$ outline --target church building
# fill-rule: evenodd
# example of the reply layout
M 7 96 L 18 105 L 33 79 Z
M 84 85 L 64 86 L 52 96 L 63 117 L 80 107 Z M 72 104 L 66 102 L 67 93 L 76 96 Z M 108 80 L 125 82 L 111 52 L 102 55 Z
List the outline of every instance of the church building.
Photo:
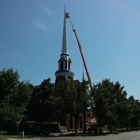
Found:
M 69 81 L 73 80 L 76 83 L 80 81 L 78 80 L 74 80 L 74 74 L 71 70 L 71 66 L 72 60 L 71 62 L 70 56 L 68 52 L 68 45 L 67 32 L 66 13 L 66 9 L 64 6 L 64 19 L 63 28 L 62 45 L 62 49 L 61 53 L 60 58 L 58 61 L 58 69 L 55 73 L 56 78 L 55 83 L 56 86 L 59 82 L 66 80 L 70 80 Z M 67 130 L 74 128 L 74 120 L 75 122 L 74 118 L 69 115 L 65 116 L 63 116 L 60 121 L 60 125 L 64 125 L 67 126 Z M 87 112 L 88 117 L 86 117 L 86 123 L 88 124 L 92 122 L 93 122 L 93 118 L 90 116 L 92 115 L 91 112 Z M 84 126 L 84 116 L 81 116 L 81 118 L 78 124 L 78 128 L 83 128 Z M 63 118 L 65 123 L 61 123 L 61 121 Z

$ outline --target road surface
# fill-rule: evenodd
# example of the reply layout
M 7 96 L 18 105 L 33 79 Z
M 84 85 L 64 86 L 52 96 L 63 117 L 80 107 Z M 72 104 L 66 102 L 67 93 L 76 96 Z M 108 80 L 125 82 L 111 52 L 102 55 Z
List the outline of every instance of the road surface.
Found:
M 53 137 L 47 138 L 43 137 L 45 138 L 40 138 L 40 140 L 48 140 L 46 139 L 51 140 L 140 140 L 140 131 L 136 131 L 134 132 L 127 132 L 114 135 L 116 134 L 114 134 L 103 136 L 82 136 L 84 137 L 80 136 L 81 137 L 77 136 L 65 137 Z

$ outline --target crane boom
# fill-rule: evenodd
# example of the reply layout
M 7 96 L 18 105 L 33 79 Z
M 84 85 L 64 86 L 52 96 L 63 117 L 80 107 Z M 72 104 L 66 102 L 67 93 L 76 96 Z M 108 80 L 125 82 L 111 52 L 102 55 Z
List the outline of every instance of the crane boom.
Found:
M 69 13 L 66 13 L 66 18 L 68 19 L 69 17 L 72 27 L 72 29 L 75 35 L 77 43 L 78 43 L 78 45 L 80 52 L 83 62 L 85 69 L 88 79 L 89 85 L 90 83 L 90 88 L 92 88 L 92 84 L 89 72 L 88 71 L 88 70 L 84 57 L 82 50 L 82 48 L 76 31 L 74 28 L 74 25 L 73 25 L 71 17 L 70 18 Z

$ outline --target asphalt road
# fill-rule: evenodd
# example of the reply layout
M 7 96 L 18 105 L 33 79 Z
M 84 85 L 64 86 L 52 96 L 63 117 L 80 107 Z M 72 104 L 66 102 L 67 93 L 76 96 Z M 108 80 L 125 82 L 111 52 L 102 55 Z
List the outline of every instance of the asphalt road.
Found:
M 76 137 L 72 136 L 74 137 L 57 137 L 43 138 L 39 139 L 42 140 L 140 140 L 140 131 L 135 131 L 137 132 L 127 132 L 114 135 L 113 133 L 113 135 L 99 136 L 82 136 L 84 137 L 80 136 L 81 137 L 77 136 L 79 137 L 74 136 Z

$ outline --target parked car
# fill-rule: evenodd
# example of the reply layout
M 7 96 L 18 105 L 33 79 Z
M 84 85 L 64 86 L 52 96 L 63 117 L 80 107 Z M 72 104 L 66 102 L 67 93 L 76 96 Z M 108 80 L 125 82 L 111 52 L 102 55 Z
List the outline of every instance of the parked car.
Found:
M 24 131 L 25 135 L 48 135 L 49 131 L 48 133 L 47 129 L 43 129 L 45 128 L 41 127 L 41 124 L 39 122 L 35 121 L 26 121 L 22 123 L 21 123 L 19 127 L 19 132 L 20 132 Z
M 41 127 L 36 127 L 32 128 L 25 130 L 25 134 L 30 135 L 40 135 L 40 136 L 44 135 L 48 135 L 49 132 L 40 128 Z
M 98 123 L 95 123 L 91 124 L 89 129 L 88 130 L 89 132 L 94 131 L 96 134 L 100 129 L 101 126 L 103 129 L 103 125 L 99 125 Z

